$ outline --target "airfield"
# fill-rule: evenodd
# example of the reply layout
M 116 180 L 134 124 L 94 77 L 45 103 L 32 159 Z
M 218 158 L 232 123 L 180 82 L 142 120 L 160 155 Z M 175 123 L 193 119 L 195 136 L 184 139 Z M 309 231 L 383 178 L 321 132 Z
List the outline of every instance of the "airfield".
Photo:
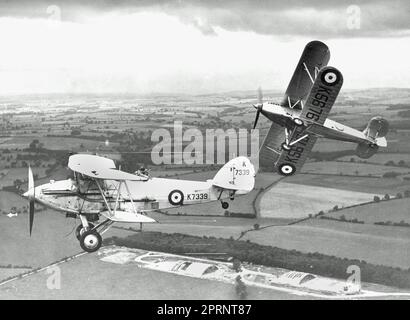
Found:
M 150 252 L 120 247 L 108 246 L 93 254 L 79 253 L 47 266 L 0 282 L 0 299 L 79 299 L 175 299 L 204 300 L 239 299 L 236 280 L 239 275 L 246 287 L 246 299 L 286 300 L 303 299 L 410 299 L 410 293 L 392 288 L 365 283 L 361 283 L 358 290 L 348 294 L 338 291 L 335 286 L 345 287 L 346 281 L 319 277 L 308 281 L 315 283 L 309 287 L 306 283 L 296 285 L 288 275 L 293 278 L 293 272 L 286 270 L 253 265 L 245 266 L 238 272 L 232 270 L 230 263 L 157 252 Z M 308 278 L 314 277 L 309 273 Z M 320 289 L 315 289 L 319 285 Z
M 73 232 L 77 222 L 49 209 L 37 211 L 32 238 L 28 236 L 27 203 L 9 188 L 17 184 L 24 186 L 27 175 L 27 162 L 36 163 L 33 169 L 38 184 L 67 177 L 69 173 L 64 164 L 64 154 L 71 152 L 97 152 L 123 161 L 129 166 L 145 159 L 134 160 L 126 150 L 150 150 L 150 129 L 173 126 L 170 118 L 178 117 L 185 125 L 212 128 L 250 127 L 254 116 L 250 103 L 255 102 L 255 92 L 193 97 L 146 97 L 137 99 L 132 97 L 53 97 L 47 105 L 34 97 L 13 97 L 0 102 L 8 108 L 0 111 L 3 117 L 0 135 L 0 188 L 0 241 L 0 282 L 8 279 L 13 280 L 0 286 L 0 298 L 77 298 L 91 297 L 151 299 L 236 299 L 235 288 L 232 284 L 188 277 L 151 270 L 110 264 L 101 262 L 96 255 L 81 255 L 60 265 L 63 277 L 61 290 L 48 290 L 45 286 L 48 275 L 45 270 L 20 279 L 13 277 L 41 268 L 45 268 L 59 260 L 77 255 L 80 251 Z M 389 146 L 366 161 L 354 155 L 354 145 L 320 139 L 314 148 L 312 156 L 299 175 L 283 178 L 271 172 L 258 172 L 255 189 L 249 194 L 231 201 L 229 210 L 223 210 L 219 202 L 170 209 L 150 214 L 160 223 L 143 226 L 143 231 L 155 231 L 240 240 L 308 253 L 319 253 L 408 270 L 410 266 L 410 199 L 406 192 L 410 190 L 410 120 L 401 113 L 409 104 L 409 91 L 404 89 L 343 91 L 329 117 L 356 128 L 362 128 L 373 115 L 381 115 L 390 120 L 391 130 L 388 136 Z M 182 179 L 203 180 L 212 178 L 218 168 L 203 165 L 183 166 L 152 166 L 152 175 Z M 258 287 L 248 286 L 248 299 L 314 299 L 319 297 Z M 104 237 L 124 237 L 135 232 L 133 225 L 119 225 L 124 229 L 112 228 Z M 267 131 L 269 123 L 260 119 L 261 137 Z M 279 93 L 265 93 L 266 99 L 279 100 Z M 79 290 L 84 282 L 89 284 L 89 290 Z M 28 148 L 34 139 L 38 140 L 37 146 Z M 17 212 L 18 216 L 10 218 L 5 214 Z M 385 295 L 376 298 L 389 299 L 393 296 Z M 398 288 L 390 288 L 393 293 Z

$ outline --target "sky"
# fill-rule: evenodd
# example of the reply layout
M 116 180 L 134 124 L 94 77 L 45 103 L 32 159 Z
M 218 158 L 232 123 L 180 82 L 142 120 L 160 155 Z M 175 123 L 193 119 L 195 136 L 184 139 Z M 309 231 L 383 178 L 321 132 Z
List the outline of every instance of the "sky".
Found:
M 260 86 L 266 90 L 285 90 L 305 44 L 312 40 L 321 40 L 329 46 L 331 53 L 329 65 L 337 67 L 344 74 L 344 88 L 353 89 L 380 87 L 410 87 L 410 4 L 409 0 L 373 1 L 315 0 L 311 1 L 287 0 L 158 0 L 154 1 L 140 0 L 49 1 L 37 0 L 8 1 L 0 0 L 0 95 L 18 94 L 67 93 L 183 93 L 194 94 L 256 89 Z

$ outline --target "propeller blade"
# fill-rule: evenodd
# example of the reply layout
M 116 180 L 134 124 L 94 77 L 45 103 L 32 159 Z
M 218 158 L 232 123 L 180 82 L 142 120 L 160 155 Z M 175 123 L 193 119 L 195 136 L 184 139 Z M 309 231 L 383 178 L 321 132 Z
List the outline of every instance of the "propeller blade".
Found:
M 253 129 L 255 129 L 259 118 L 260 113 L 260 109 L 258 107 L 257 111 L 256 116 L 254 123 Z
M 258 87 L 258 104 L 263 104 L 263 97 L 262 88 L 260 87 Z
M 34 220 L 35 200 L 35 191 L 34 178 L 33 173 L 30 166 L 29 165 L 28 172 L 28 189 L 27 193 L 29 201 L 29 227 L 30 237 L 32 233 L 33 224 Z
M 34 179 L 32 171 L 30 165 L 28 168 L 28 190 L 30 190 L 34 188 Z
M 34 208 L 35 202 L 34 200 L 30 200 L 29 207 L 29 227 L 30 237 L 32 233 L 33 224 L 34 220 Z

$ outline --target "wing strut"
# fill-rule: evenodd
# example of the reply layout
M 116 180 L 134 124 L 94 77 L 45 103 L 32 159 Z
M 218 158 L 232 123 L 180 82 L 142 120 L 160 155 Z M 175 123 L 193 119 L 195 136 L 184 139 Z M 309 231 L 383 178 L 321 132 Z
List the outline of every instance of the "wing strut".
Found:
M 124 181 L 125 186 L 130 200 L 135 214 L 137 214 L 138 213 L 133 200 L 132 197 L 131 193 L 128 186 L 127 181 Z

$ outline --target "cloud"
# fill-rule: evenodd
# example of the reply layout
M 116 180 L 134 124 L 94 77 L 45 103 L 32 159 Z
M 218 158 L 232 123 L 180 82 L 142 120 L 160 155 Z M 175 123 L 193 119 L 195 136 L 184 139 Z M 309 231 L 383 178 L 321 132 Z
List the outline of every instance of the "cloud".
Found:
M 162 12 L 179 17 L 183 22 L 194 26 L 207 35 L 215 35 L 217 28 L 233 31 L 247 31 L 267 35 L 298 36 L 305 36 L 327 38 L 337 38 L 344 37 L 349 38 L 372 37 L 401 36 L 410 34 L 410 2 L 406 0 L 385 1 L 379 0 L 374 1 L 368 0 L 354 2 L 350 0 L 315 0 L 307 2 L 300 0 L 156 0 L 97 0 L 86 2 L 78 0 L 55 1 L 33 0 L 24 0 L 20 1 L 0 1 L 0 15 L 5 16 L 20 16 L 32 18 L 46 18 L 55 17 L 53 8 L 59 8 L 62 20 L 72 20 L 85 21 L 89 15 L 108 13 L 130 13 L 138 11 L 153 10 Z

